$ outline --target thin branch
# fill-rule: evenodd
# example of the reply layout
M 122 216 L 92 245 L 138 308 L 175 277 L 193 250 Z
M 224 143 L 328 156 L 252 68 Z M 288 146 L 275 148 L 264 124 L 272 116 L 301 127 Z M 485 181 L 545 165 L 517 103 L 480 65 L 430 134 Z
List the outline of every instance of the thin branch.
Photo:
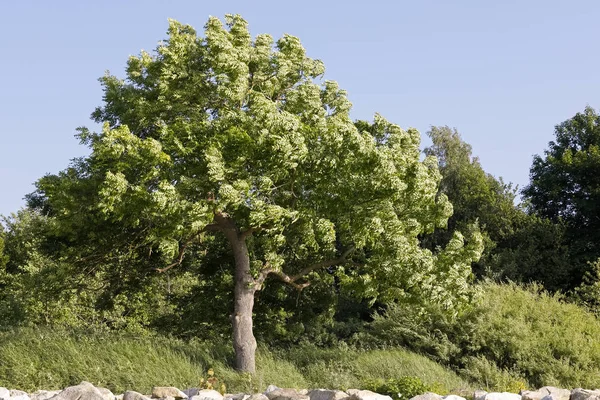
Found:
M 292 276 L 288 275 L 281 271 L 271 268 L 268 262 L 265 267 L 260 271 L 259 276 L 254 280 L 258 290 L 261 290 L 264 282 L 269 275 L 275 275 L 282 281 L 286 283 L 300 291 L 310 285 L 310 282 L 306 282 L 301 284 L 295 283 L 306 275 L 318 269 L 325 268 L 343 263 L 347 261 L 347 257 L 355 250 L 355 246 L 350 246 L 339 258 L 331 260 L 320 262 L 307 267 L 301 270 L 299 273 Z
M 261 290 L 262 286 L 268 275 L 272 274 L 278 277 L 283 282 L 288 284 L 296 289 L 300 291 L 309 286 L 311 282 L 307 282 L 300 284 L 295 283 L 290 276 L 282 272 L 269 267 L 262 269 L 259 275 L 255 280 L 256 290 Z
M 339 258 L 332 260 L 320 262 L 307 267 L 303 269 L 297 274 L 291 277 L 292 281 L 295 281 L 315 270 L 332 266 L 340 264 L 346 261 L 347 257 L 355 250 L 355 246 L 350 246 Z

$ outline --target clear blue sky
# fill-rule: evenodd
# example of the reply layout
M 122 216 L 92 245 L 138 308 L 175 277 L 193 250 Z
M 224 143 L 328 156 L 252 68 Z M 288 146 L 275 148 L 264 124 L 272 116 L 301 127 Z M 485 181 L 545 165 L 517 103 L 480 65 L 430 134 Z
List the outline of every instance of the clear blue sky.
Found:
M 70 159 L 87 153 L 73 136 L 76 126 L 93 126 L 88 116 L 101 101 L 102 94 L 97 79 L 107 70 L 122 77 L 127 57 L 143 49 L 152 50 L 165 35 L 168 17 L 193 25 L 200 31 L 209 15 L 222 17 L 226 13 L 241 13 L 249 22 L 252 34 L 269 33 L 278 38 L 283 32 L 299 36 L 311 57 L 322 59 L 327 67 L 326 78 L 336 80 L 349 92 L 355 118 L 370 119 L 376 111 L 405 128 L 414 126 L 424 134 L 431 125 L 456 126 L 488 172 L 522 186 L 527 183 L 532 154 L 542 153 L 553 136 L 553 126 L 582 110 L 587 104 L 600 109 L 600 2 L 596 0 L 458 1 L 285 1 L 119 0 L 85 1 L 8 0 L 0 2 L 0 79 L 0 215 L 16 211 L 24 204 L 22 197 L 33 190 L 32 182 L 47 173 L 55 173 L 67 167 Z

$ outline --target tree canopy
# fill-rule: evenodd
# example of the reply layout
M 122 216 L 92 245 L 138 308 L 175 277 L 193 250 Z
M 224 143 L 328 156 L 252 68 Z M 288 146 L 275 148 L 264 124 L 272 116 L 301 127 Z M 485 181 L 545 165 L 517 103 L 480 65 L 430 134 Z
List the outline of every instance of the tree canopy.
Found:
M 334 276 L 338 284 L 362 297 L 416 301 L 424 296 L 447 307 L 470 297 L 470 263 L 478 259 L 483 248 L 479 232 L 471 229 L 466 246 L 464 236 L 456 231 L 445 248 L 434 253 L 420 246 L 419 235 L 445 226 L 453 210 L 446 196 L 437 192 L 441 177 L 434 156 L 420 160 L 420 134 L 414 129 L 405 130 L 377 115 L 372 123 L 351 121 L 348 94 L 332 81 L 322 81 L 324 63 L 308 57 L 298 39 L 287 34 L 276 42 L 268 35 L 250 36 L 246 22 L 239 16 L 228 15 L 224 26 L 218 18 L 210 18 L 205 27 L 205 36 L 200 38 L 192 27 L 170 20 L 168 36 L 152 54 L 145 52 L 128 60 L 125 80 L 109 75 L 103 76 L 104 102 L 92 115 L 104 127 L 98 134 L 81 127 L 78 138 L 92 150 L 90 156 L 77 161 L 65 172 L 39 180 L 39 193 L 30 199 L 52 210 L 60 225 L 73 229 L 92 214 L 101 226 L 111 226 L 116 235 L 131 234 L 128 246 L 147 247 L 164 262 L 154 268 L 160 273 L 181 265 L 190 246 L 201 245 L 210 235 L 224 235 L 232 250 L 234 285 L 233 330 L 238 369 L 253 371 L 255 342 L 252 332 L 252 313 L 255 295 L 272 276 L 301 291 L 320 275 Z M 92 251 L 89 243 L 83 246 L 84 253 Z
M 528 199 L 532 212 L 557 222 L 562 220 L 567 226 L 568 242 L 571 250 L 572 262 L 578 266 L 577 279 L 581 280 L 587 268 L 587 262 L 593 261 L 600 256 L 600 174 L 600 117 L 594 109 L 588 106 L 585 110 L 555 127 L 555 140 L 550 142 L 543 156 L 535 156 L 530 172 L 531 183 L 523 190 L 524 196 Z

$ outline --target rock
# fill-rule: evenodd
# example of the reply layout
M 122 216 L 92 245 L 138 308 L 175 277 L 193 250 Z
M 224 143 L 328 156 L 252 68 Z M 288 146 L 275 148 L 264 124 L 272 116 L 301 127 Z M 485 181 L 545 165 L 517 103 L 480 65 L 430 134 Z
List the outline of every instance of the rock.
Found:
M 199 388 L 189 388 L 184 390 L 183 389 L 183 393 L 185 393 L 188 397 L 189 398 L 198 394 L 201 389 Z
M 308 395 L 309 390 L 307 389 L 301 389 L 296 391 L 298 392 L 298 393 L 302 395 Z
M 600 400 L 600 390 L 590 390 L 579 388 L 575 388 L 571 393 L 570 400 Z
M 215 390 L 205 389 L 201 389 L 196 392 L 191 398 L 191 400 L 223 400 L 224 397 L 219 392 Z
M 521 395 L 512 393 L 504 392 L 501 393 L 497 392 L 492 392 L 485 395 L 483 400 L 521 400 Z
M 265 394 L 275 390 L 280 389 L 280 388 L 274 385 L 269 385 L 263 393 Z
M 223 397 L 224 400 L 243 400 L 246 398 L 250 397 L 250 396 L 244 393 L 237 393 L 235 394 L 225 394 Z
M 426 393 L 419 395 L 415 396 L 409 400 L 442 400 L 442 396 L 432 392 L 426 392 Z
M 100 391 L 90 383 L 84 381 L 78 385 L 69 387 L 60 392 L 54 396 L 49 399 L 53 400 L 78 400 L 82 399 L 89 400 L 106 400 Z
M 270 400 L 310 400 L 309 396 L 305 394 L 299 394 L 296 390 L 292 389 L 284 389 L 279 388 L 265 393 L 266 397 Z
M 562 389 L 554 387 L 549 386 L 545 386 L 535 391 L 527 390 L 521 392 L 522 400 L 541 400 L 547 397 L 549 397 L 545 400 L 569 400 L 571 395 L 571 391 L 566 389 Z
M 345 392 L 337 390 L 316 389 L 308 392 L 308 397 L 309 395 L 310 400 L 344 400 L 349 398 L 349 394 Z
M 54 391 L 38 390 L 30 395 L 30 399 L 33 400 L 47 400 L 61 392 L 59 391 Z
M 354 390 L 352 394 L 350 394 L 350 389 L 347 393 L 351 395 L 350 396 L 348 400 L 391 400 L 393 399 L 389 396 L 383 395 L 367 390 L 361 390 L 355 391 Z
M 12 394 L 9 399 L 12 400 L 30 400 L 30 398 L 28 394 L 26 393 L 24 394 L 20 394 L 13 396 Z
M 1 387 L 0 388 L 0 400 L 8 399 L 10 396 L 10 392 L 7 388 Z
M 119 395 L 115 395 L 115 400 L 123 400 L 124 396 L 124 394 L 117 394 Z
M 465 398 L 457 395 L 448 395 L 443 397 L 444 400 L 466 400 Z
M 126 391 L 123 395 L 123 399 L 121 400 L 150 400 L 150 398 L 140 393 L 133 391 Z
M 345 392 L 350 396 L 351 396 L 361 391 L 358 389 L 349 389 Z
M 153 387 L 151 396 L 154 398 L 161 398 L 172 397 L 176 399 L 188 399 L 188 397 L 185 393 L 178 389 L 174 387 Z
M 474 393 L 473 398 L 474 396 L 474 400 L 484 400 L 486 395 L 488 394 L 488 392 L 481 390 L 476 390 Z
M 268 400 L 268 397 L 265 395 L 261 393 L 256 393 L 258 394 L 254 394 L 250 395 L 247 399 L 244 400 Z
M 100 387 L 97 387 L 97 390 L 101 393 L 105 400 L 115 400 L 115 395 L 108 389 Z

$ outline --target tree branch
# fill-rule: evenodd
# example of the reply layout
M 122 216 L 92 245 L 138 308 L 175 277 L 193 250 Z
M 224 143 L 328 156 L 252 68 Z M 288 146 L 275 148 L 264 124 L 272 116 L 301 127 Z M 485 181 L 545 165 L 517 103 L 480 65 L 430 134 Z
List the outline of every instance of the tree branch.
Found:
M 303 269 L 297 274 L 291 277 L 292 281 L 295 281 L 315 270 L 332 266 L 340 264 L 346 261 L 347 257 L 355 250 L 355 246 L 350 246 L 339 258 L 332 260 L 320 262 L 307 267 Z
M 256 232 L 259 232 L 263 229 L 260 227 L 251 227 L 253 228 L 249 228 L 244 231 L 240 233 L 239 238 L 240 236 L 240 240 L 244 240 L 252 235 Z
M 261 290 L 264 282 L 269 275 L 275 275 L 282 281 L 286 283 L 300 291 L 310 285 L 310 282 L 306 282 L 301 284 L 295 282 L 311 272 L 320 269 L 340 264 L 346 261 L 348 256 L 355 250 L 355 246 L 350 246 L 339 258 L 321 262 L 314 264 L 303 269 L 297 274 L 291 276 L 281 271 L 273 269 L 268 264 L 260 271 L 259 276 L 255 279 L 255 283 L 257 286 L 257 290 Z

